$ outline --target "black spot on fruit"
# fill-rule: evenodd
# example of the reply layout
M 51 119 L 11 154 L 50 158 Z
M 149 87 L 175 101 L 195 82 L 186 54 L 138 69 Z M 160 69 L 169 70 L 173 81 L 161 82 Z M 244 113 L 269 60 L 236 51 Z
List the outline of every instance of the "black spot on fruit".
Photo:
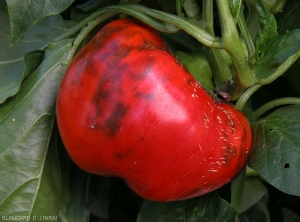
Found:
M 185 82 L 190 85 L 192 85 L 194 83 L 194 79 L 192 78 L 189 78 L 185 79 Z
M 226 150 L 223 157 L 224 162 L 228 164 L 229 163 L 230 163 L 233 158 L 237 155 L 237 148 L 235 146 L 231 146 L 229 143 L 226 148 Z
M 127 70 L 126 70 L 130 77 L 133 81 L 142 81 L 146 79 L 152 73 L 153 67 L 156 62 L 156 60 L 153 56 L 149 55 L 147 56 L 142 56 L 138 57 L 137 61 L 136 60 L 133 67 L 133 65 L 129 66 Z M 137 62 L 140 63 L 141 64 L 136 64 Z
M 129 107 L 124 104 L 120 102 L 118 102 L 115 107 L 110 116 L 105 122 L 103 128 L 103 130 L 107 131 L 110 137 L 115 137 L 117 133 L 121 127 L 122 118 L 126 115 L 127 112 Z
M 135 94 L 135 98 L 140 99 L 142 99 L 144 96 L 145 95 L 141 92 L 136 92 Z
M 125 150 L 127 151 L 120 153 L 122 152 L 117 152 L 114 156 L 116 161 L 120 161 L 124 159 L 124 158 L 128 158 L 129 157 L 133 154 L 134 150 L 134 149 L 130 147 Z
M 140 139 L 138 140 L 142 142 L 145 141 L 145 138 L 142 136 L 141 136 L 137 139 Z
M 135 93 L 135 98 L 140 99 L 145 99 L 149 101 L 152 101 L 154 97 L 153 94 L 149 93 L 145 94 L 142 92 L 139 91 Z

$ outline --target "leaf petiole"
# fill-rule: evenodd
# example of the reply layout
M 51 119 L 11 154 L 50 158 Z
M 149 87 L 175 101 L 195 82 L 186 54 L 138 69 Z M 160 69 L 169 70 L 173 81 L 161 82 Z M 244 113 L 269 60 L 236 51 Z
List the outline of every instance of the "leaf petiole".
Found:
M 257 85 L 259 84 L 255 85 L 254 85 L 245 90 L 241 96 L 240 96 L 235 105 L 235 108 L 239 110 L 242 110 L 244 106 L 248 100 L 262 85 Z
M 277 106 L 290 105 L 300 105 L 300 98 L 294 97 L 286 97 L 284 98 L 276 99 L 264 104 L 265 105 L 263 105 L 255 111 L 253 113 L 250 119 L 252 121 L 254 121 L 261 117 L 263 114 L 269 111 L 274 108 L 279 107 Z

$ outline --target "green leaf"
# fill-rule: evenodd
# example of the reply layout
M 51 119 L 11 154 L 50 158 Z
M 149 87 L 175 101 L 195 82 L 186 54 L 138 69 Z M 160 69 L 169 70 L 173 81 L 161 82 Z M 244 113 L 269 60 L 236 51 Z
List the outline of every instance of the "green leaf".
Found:
M 110 210 L 109 208 L 109 204 L 110 205 L 112 201 L 111 195 L 109 193 L 109 191 L 112 186 L 110 186 L 111 184 L 111 178 L 94 175 L 91 175 L 90 179 L 90 183 L 88 195 L 88 204 L 92 215 L 93 215 L 100 219 L 104 220 L 108 220 L 109 218 L 109 212 L 111 212 L 116 213 Z M 125 198 L 127 203 L 129 203 L 129 198 Z M 120 200 L 120 196 L 118 196 L 119 201 Z M 132 206 L 131 202 L 130 205 Z M 123 219 L 125 219 L 124 216 Z
M 239 14 L 240 14 L 240 12 L 243 8 L 242 1 L 240 0 L 231 0 L 233 1 L 229 1 L 232 14 L 235 21 L 235 23 L 237 23 Z
M 252 124 L 253 134 L 253 146 L 248 163 L 250 167 L 258 172 L 265 180 L 278 189 L 288 194 L 300 196 L 300 132 L 300 106 L 289 106 L 278 109 L 264 118 L 257 121 Z
M 291 30 L 299 28 L 300 26 L 299 19 L 300 21 L 300 12 L 299 14 L 300 6 L 300 1 L 298 0 L 289 0 L 285 2 L 287 3 L 286 4 L 282 11 L 280 13 L 276 14 L 276 18 L 278 29 L 278 33 L 283 35 L 291 31 Z
M 300 221 L 300 217 L 297 214 L 290 210 L 286 208 L 284 208 L 282 209 L 283 217 L 283 221 L 286 222 L 298 222 Z
M 261 51 L 265 44 L 266 44 L 272 39 L 278 35 L 277 30 L 277 24 L 274 15 L 270 12 L 265 3 L 263 0 L 256 0 L 256 9 L 259 15 L 260 28 L 259 28 L 257 37 L 256 42 L 256 53 L 255 51 L 256 59 L 258 60 L 260 56 L 259 55 Z
M 296 29 L 283 36 L 281 35 L 276 37 L 268 42 L 261 52 L 261 55 L 258 62 L 254 65 L 254 70 L 256 77 L 260 79 L 259 81 L 265 81 L 262 79 L 268 79 L 269 76 L 271 82 L 275 79 L 270 75 L 274 75 L 274 73 L 278 73 L 274 76 L 278 77 L 284 73 L 296 60 L 299 56 L 300 44 L 300 29 Z M 269 83 L 269 80 L 264 82 Z
M 43 168 L 42 174 L 41 178 L 36 178 L 36 181 L 39 181 L 38 190 L 36 190 L 36 196 L 34 200 L 34 205 L 32 206 L 31 219 L 34 216 L 40 217 L 41 216 L 52 216 L 56 218 L 59 211 L 66 205 L 70 198 L 69 183 L 69 178 L 71 166 L 71 161 L 65 149 L 60 144 L 58 141 L 58 130 L 56 126 L 54 128 L 48 149 L 47 150 L 47 154 Z M 46 135 L 47 130 L 41 130 L 39 131 Z M 16 201 L 13 203 L 20 204 L 20 202 Z M 33 136 L 37 136 L 37 132 L 36 134 Z M 33 187 L 34 190 L 37 187 Z
M 37 69 L 27 77 L 21 87 L 20 93 L 0 106 L 0 177 L 3 178 L 0 182 L 0 216 L 31 216 L 32 221 L 34 216 L 41 216 L 46 215 L 53 216 L 57 216 L 59 208 L 64 205 L 68 197 L 63 180 L 65 171 L 60 168 L 58 150 L 55 144 L 50 140 L 55 116 L 55 108 L 56 94 L 63 75 L 71 58 L 70 52 L 72 47 L 72 40 L 68 39 L 59 42 L 50 44 L 46 49 L 43 61 Z M 66 167 L 66 161 L 63 166 Z
M 18 0 L 6 0 L 8 8 L 11 24 L 11 43 L 14 44 L 20 40 L 23 35 L 27 30 L 30 27 L 39 21 L 48 16 L 58 14 L 68 8 L 75 0 L 67 0 L 61 1 L 57 0 L 45 1 Z
M 208 221 L 235 221 L 237 214 L 235 210 L 225 201 L 219 198 L 217 194 L 213 192 L 200 197 L 195 198 L 183 201 L 163 203 L 149 201 L 145 201 L 141 208 L 140 212 L 137 219 L 137 222 L 152 222 L 181 221 L 189 222 Z
M 9 18 L 6 6 L 4 1 L 0 1 L 0 43 L 0 64 L 0 104 L 6 101 L 6 99 L 14 95 L 19 91 L 21 83 L 28 73 L 32 72 L 41 61 L 41 53 L 35 53 L 28 56 L 35 56 L 35 59 L 31 59 L 32 63 L 30 64 L 26 63 L 24 66 L 24 55 L 34 50 L 43 49 L 52 41 L 56 39 L 61 39 L 74 34 L 73 28 L 76 23 L 72 21 L 66 21 L 62 19 L 60 15 L 51 16 L 44 19 L 34 26 L 29 29 L 21 40 L 13 46 L 10 46 L 10 35 Z
M 244 221 L 251 222 L 270 222 L 271 220 L 268 207 L 268 203 L 269 199 L 267 195 L 266 195 L 258 202 L 245 212 L 239 215 L 239 221 L 244 222 Z
M 66 207 L 62 212 L 61 210 L 59 221 L 64 222 L 70 222 L 68 221 L 77 222 L 88 222 L 89 220 L 90 215 L 90 211 L 88 208 L 86 200 L 87 187 L 88 183 L 89 174 L 79 169 L 77 166 L 73 165 L 72 172 L 70 180 L 70 190 L 72 198 Z
M 257 178 L 254 177 L 254 178 L 249 177 L 245 179 L 244 189 L 243 190 L 241 206 L 240 205 L 239 213 L 242 213 L 248 210 L 253 206 L 259 202 L 264 196 L 268 195 L 268 190 L 264 184 Z

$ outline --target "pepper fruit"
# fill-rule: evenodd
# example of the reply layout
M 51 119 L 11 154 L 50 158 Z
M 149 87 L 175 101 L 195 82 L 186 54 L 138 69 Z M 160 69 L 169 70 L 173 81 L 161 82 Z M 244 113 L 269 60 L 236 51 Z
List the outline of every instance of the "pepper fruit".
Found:
M 57 122 L 62 140 L 72 160 L 85 171 L 102 176 L 115 176 L 123 178 L 131 189 L 139 195 L 147 199 L 157 201 L 168 201 L 181 200 L 205 194 L 217 189 L 230 181 L 242 170 L 246 163 L 250 152 L 252 140 L 251 130 L 247 120 L 242 113 L 229 104 L 214 101 L 197 81 L 169 51 L 167 46 L 156 31 L 147 25 L 139 21 L 128 19 L 117 19 L 104 26 L 86 46 L 78 53 L 69 66 L 62 81 L 57 98 Z

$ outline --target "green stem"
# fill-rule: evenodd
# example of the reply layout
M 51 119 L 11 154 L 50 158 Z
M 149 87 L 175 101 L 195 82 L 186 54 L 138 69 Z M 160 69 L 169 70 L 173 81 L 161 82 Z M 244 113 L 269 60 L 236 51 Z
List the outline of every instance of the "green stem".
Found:
M 163 15 L 156 15 L 156 10 L 153 10 L 140 5 L 113 5 L 100 9 L 99 13 L 104 12 L 117 12 L 129 15 L 134 17 L 140 20 L 153 27 L 159 31 L 169 33 L 175 33 L 179 31 L 178 27 L 175 26 L 171 23 L 165 22 L 161 22 L 164 20 L 158 19 Z M 174 15 L 171 16 L 178 18 L 178 20 L 185 20 L 182 18 L 177 17 L 179 16 Z M 163 13 L 167 15 L 165 16 L 171 15 L 168 13 Z
M 286 105 L 300 105 L 300 98 L 289 97 L 285 97 L 285 98 L 276 99 L 264 104 L 254 112 L 253 113 L 250 119 L 252 120 L 250 121 L 254 121 L 256 120 L 265 113 L 270 110 L 276 107 Z
M 163 12 L 147 8 L 143 6 L 139 5 L 113 5 L 101 9 L 83 20 L 71 30 L 68 31 L 64 36 L 60 36 L 57 40 L 65 38 L 75 34 L 81 30 L 87 23 L 96 19 L 100 16 L 99 22 L 122 13 L 132 16 L 142 21 L 151 26 L 157 30 L 166 33 L 176 33 L 181 29 L 188 33 L 201 43 L 209 47 L 218 48 L 222 47 L 221 39 L 210 34 L 204 29 L 198 21 L 190 20 L 178 17 L 178 16 Z
M 252 40 L 252 37 L 246 23 L 243 13 L 243 11 L 240 11 L 239 15 L 238 13 L 238 25 L 243 36 L 248 52 L 248 62 L 249 60 L 250 64 L 254 64 L 253 57 L 254 59 L 255 51 L 255 47 Z
M 255 83 L 255 78 L 254 74 L 250 68 L 248 64 L 247 60 L 244 54 L 244 51 L 241 44 L 237 28 L 235 24 L 234 19 L 231 13 L 230 7 L 228 1 L 221 0 L 217 0 L 217 4 L 218 6 L 221 23 L 222 38 L 223 44 L 223 48 L 228 52 L 232 59 L 236 70 L 236 75 L 233 83 L 230 88 L 230 92 L 233 100 L 237 99 L 246 87 L 247 88 Z
M 227 65 L 225 60 L 221 52 L 222 49 L 208 48 L 207 47 L 207 51 L 208 59 L 210 60 L 213 73 L 213 77 L 214 83 L 217 89 L 222 92 L 227 92 L 229 86 L 232 79 L 232 72 L 229 66 Z
M 202 16 L 203 14 L 203 21 L 204 19 L 206 29 L 210 34 L 215 35 L 214 30 L 213 10 L 213 1 L 209 0 L 203 0 L 202 6 L 203 8 Z
M 232 78 L 232 73 L 229 67 L 226 63 L 224 59 L 220 50 L 224 50 L 222 49 L 218 49 L 210 48 L 206 47 L 208 58 L 210 61 L 213 73 L 214 81 L 215 86 L 222 92 L 226 92 L 227 90 L 228 85 Z M 206 29 L 210 34 L 215 35 L 214 30 L 213 4 L 213 1 L 209 0 L 204 0 L 202 5 L 203 9 L 203 18 L 202 18 L 205 24 Z
M 100 17 L 99 20 L 104 21 L 107 19 L 117 15 L 121 13 L 117 12 L 111 12 L 102 11 L 95 13 L 88 17 L 84 19 L 80 22 L 75 25 L 70 29 L 62 35 L 55 39 L 53 40 L 55 41 L 59 41 L 68 38 L 72 36 L 78 32 L 88 23 Z
M 252 95 L 254 93 L 262 86 L 260 85 L 254 85 L 245 90 L 238 100 L 237 101 L 235 105 L 235 108 L 239 110 L 242 110 L 244 106 L 248 100 Z
M 181 2 L 186 0 L 176 0 L 176 11 L 178 16 L 180 17 L 184 17 L 184 14 L 182 12 L 183 2 Z
M 238 213 L 239 211 L 242 200 L 242 197 L 244 185 L 246 173 L 246 166 L 242 171 L 231 183 L 231 205 Z
M 192 36 L 197 40 L 203 44 L 209 47 L 218 48 L 222 48 L 221 39 L 210 34 L 203 28 L 199 22 L 182 18 L 168 13 L 147 8 L 143 6 L 139 5 L 113 5 L 101 9 L 97 12 L 88 17 L 82 21 L 72 30 L 72 34 L 74 34 L 80 30 L 84 25 L 90 21 L 95 19 L 98 17 L 108 13 L 107 17 L 111 17 L 123 13 L 132 16 L 144 22 L 159 31 L 167 33 L 175 33 L 179 31 L 179 29 L 183 30 Z M 70 31 L 66 35 L 70 36 Z M 60 39 L 64 37 L 63 35 Z
M 89 33 L 102 22 L 106 20 L 111 17 L 115 16 L 120 13 L 113 12 L 109 12 L 111 13 L 104 13 L 93 20 L 89 22 L 86 22 L 86 18 L 84 21 L 87 23 L 84 23 L 85 25 L 80 31 L 73 43 L 72 52 L 73 56 L 71 57 L 74 57 L 77 50 L 80 45 L 84 40 Z M 91 17 L 90 19 L 92 19 Z
M 180 29 L 184 31 L 206 46 L 216 48 L 222 48 L 222 46 L 221 39 L 210 34 L 204 29 L 198 21 L 184 19 L 174 15 L 160 11 L 150 9 L 140 5 L 118 5 L 120 6 L 116 6 L 113 8 L 118 8 L 118 10 L 122 9 L 123 12 L 124 7 L 129 8 L 134 11 L 136 11 L 140 12 L 144 15 L 146 14 L 160 21 L 162 21 L 169 25 L 171 25 Z M 111 8 L 114 6 L 109 6 L 107 8 Z M 151 25 L 153 24 L 145 22 L 148 24 Z

